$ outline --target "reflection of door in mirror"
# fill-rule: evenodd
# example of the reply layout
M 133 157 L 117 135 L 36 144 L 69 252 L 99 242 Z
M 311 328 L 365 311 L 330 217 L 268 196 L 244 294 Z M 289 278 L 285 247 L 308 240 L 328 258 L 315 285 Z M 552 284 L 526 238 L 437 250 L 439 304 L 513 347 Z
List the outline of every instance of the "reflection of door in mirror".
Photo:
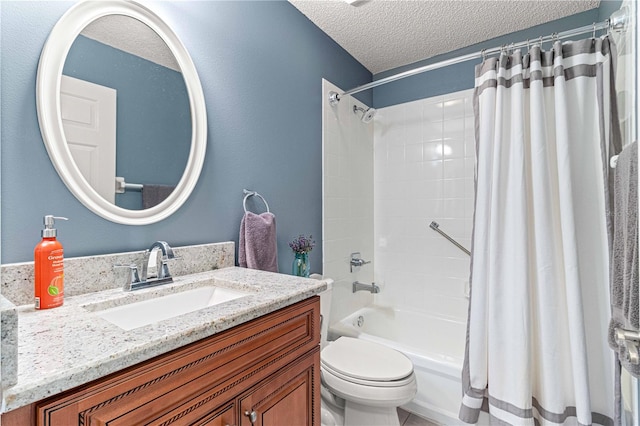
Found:
M 184 174 L 190 150 L 192 133 L 190 104 L 184 80 L 172 54 L 162 39 L 150 28 L 136 19 L 120 15 L 109 15 L 98 19 L 86 27 L 73 43 L 65 61 L 63 74 L 117 90 L 116 149 L 115 176 L 123 177 L 125 182 L 146 185 L 164 185 L 174 188 Z M 115 194 L 115 205 L 127 209 L 139 210 L 143 208 L 142 193 L 135 191 L 127 191 L 122 194 Z M 112 177 L 111 190 L 116 186 Z
M 70 152 L 78 168 L 86 180 L 103 198 L 111 203 L 115 202 L 116 142 L 116 90 L 67 76 L 62 76 L 61 83 L 60 105 L 63 127 Z

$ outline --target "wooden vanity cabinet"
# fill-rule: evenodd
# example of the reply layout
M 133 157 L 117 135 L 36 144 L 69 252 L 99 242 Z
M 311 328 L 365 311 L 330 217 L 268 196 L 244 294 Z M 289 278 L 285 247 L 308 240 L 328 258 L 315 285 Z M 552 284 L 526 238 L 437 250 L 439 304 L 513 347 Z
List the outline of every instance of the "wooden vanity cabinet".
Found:
M 46 426 L 94 425 L 107 426 L 158 425 L 259 426 L 311 426 L 320 424 L 320 372 L 319 343 L 320 339 L 319 296 L 308 299 L 176 350 L 69 391 L 4 414 L 2 418 L 2 426 L 20 426 L 31 425 Z
M 313 403 L 314 399 L 320 400 L 320 393 L 314 394 L 313 390 L 314 382 L 320 380 L 315 369 L 320 363 L 320 356 L 319 351 L 314 351 L 296 362 L 288 368 L 257 386 L 255 386 L 238 399 L 238 404 L 241 416 L 239 423 L 241 426 L 294 425 L 312 425 L 314 420 Z M 315 423 L 320 424 L 319 416 Z M 319 410 L 315 413 L 320 414 Z

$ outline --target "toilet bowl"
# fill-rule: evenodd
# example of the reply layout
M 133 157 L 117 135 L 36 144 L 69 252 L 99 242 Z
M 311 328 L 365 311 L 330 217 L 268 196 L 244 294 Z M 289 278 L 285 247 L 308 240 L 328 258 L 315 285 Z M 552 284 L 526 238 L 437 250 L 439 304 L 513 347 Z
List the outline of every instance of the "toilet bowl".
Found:
M 417 385 L 412 363 L 405 355 L 386 346 L 371 342 L 348 337 L 341 337 L 331 343 L 327 341 L 328 326 L 333 280 L 328 280 L 328 289 L 320 294 L 322 322 L 321 327 L 321 347 L 322 414 L 321 420 L 322 426 L 354 426 L 358 425 L 377 426 L 399 426 L 397 407 L 411 401 L 417 392 Z

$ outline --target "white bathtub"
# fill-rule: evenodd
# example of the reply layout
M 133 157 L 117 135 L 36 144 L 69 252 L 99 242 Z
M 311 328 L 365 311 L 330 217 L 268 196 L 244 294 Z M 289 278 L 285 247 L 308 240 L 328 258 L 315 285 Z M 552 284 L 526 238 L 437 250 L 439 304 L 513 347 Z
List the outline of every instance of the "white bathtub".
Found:
M 462 422 L 457 418 L 462 394 L 461 375 L 464 354 L 466 323 L 410 311 L 372 305 L 356 312 L 331 326 L 329 334 L 330 341 L 342 335 L 378 342 L 402 352 L 412 360 L 418 383 L 418 392 L 413 401 L 402 408 L 445 425 L 458 424 Z

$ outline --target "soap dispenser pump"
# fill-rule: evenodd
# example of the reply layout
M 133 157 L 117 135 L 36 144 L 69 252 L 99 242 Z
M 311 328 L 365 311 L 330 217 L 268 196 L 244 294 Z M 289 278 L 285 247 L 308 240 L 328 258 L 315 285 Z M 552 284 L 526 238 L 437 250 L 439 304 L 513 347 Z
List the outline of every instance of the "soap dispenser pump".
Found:
M 64 293 L 64 262 L 63 247 L 61 243 L 56 239 L 57 231 L 54 227 L 55 219 L 68 220 L 67 218 L 48 215 L 44 217 L 44 228 L 41 232 L 42 239 L 39 244 L 35 247 L 34 254 L 35 300 L 35 309 L 47 309 L 57 307 L 63 305 Z

